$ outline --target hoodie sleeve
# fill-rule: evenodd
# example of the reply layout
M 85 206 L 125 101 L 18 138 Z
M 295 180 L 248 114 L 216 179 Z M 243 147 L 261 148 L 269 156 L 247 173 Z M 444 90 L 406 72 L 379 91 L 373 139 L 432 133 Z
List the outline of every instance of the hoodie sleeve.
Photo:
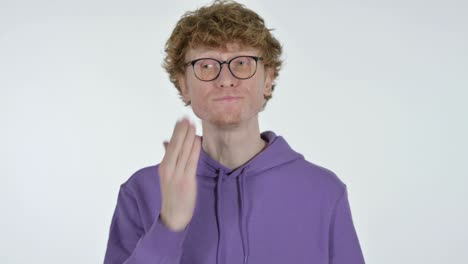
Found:
M 358 238 L 353 222 L 346 185 L 345 185 L 343 191 L 335 205 L 335 207 L 332 214 L 330 228 L 330 259 L 329 264 L 363 264 L 365 263 L 364 259 Z
M 155 264 L 179 264 L 182 253 L 182 244 L 185 238 L 187 232 L 187 228 L 178 232 L 170 231 L 161 221 L 158 213 L 151 227 L 145 233 L 140 216 L 137 202 L 133 194 L 122 185 L 119 191 L 117 203 L 111 222 L 107 247 L 104 260 L 104 264 L 144 264 L 148 263 Z

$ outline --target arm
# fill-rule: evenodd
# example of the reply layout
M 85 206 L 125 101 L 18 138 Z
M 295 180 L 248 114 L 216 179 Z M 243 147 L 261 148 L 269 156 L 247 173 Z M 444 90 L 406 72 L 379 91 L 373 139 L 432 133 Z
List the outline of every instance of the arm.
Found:
M 180 258 L 182 254 L 182 244 L 185 238 L 187 232 L 187 228 L 179 232 L 174 232 L 166 227 L 161 221 L 158 213 L 154 222 L 150 228 L 145 232 L 141 222 L 137 203 L 132 193 L 122 185 L 119 191 L 117 203 L 112 219 L 110 228 L 108 241 L 105 255 L 104 264 L 144 264 L 148 263 L 157 264 L 176 264 L 180 262 Z
M 329 245 L 330 253 L 330 264 L 364 264 L 365 262 L 353 222 L 348 197 L 347 188 L 345 184 L 344 189 L 333 210 L 330 226 L 330 241 Z

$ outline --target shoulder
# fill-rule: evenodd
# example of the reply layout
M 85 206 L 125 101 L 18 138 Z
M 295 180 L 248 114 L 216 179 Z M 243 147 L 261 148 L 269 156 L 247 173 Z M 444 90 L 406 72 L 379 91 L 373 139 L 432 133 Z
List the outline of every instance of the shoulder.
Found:
M 120 185 L 119 198 L 119 204 L 125 210 L 129 210 L 138 216 L 141 223 L 145 230 L 148 230 L 151 226 L 161 206 L 161 194 L 159 182 L 159 175 L 158 170 L 159 164 L 156 165 L 148 166 L 138 169 L 131 174 L 127 180 Z
M 312 162 L 305 159 L 298 159 L 295 165 L 300 173 L 301 179 L 301 184 L 306 184 L 309 190 L 312 190 L 326 196 L 331 200 L 336 200 L 342 195 L 346 188 L 346 185 L 343 181 L 335 172 L 330 169 Z
M 155 191 L 159 191 L 159 171 L 158 173 L 159 164 L 148 166 L 138 169 L 132 173 L 126 181 L 121 184 L 121 188 L 122 188 L 136 196 L 145 194 L 149 192 L 154 193 Z

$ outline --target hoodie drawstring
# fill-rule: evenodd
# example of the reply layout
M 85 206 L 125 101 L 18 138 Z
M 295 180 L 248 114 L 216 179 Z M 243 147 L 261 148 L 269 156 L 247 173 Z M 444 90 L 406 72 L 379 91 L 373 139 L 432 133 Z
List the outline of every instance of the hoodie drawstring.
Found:
M 243 248 L 244 254 L 244 264 L 247 264 L 249 253 L 249 242 L 248 238 L 247 221 L 247 212 L 245 202 L 247 199 L 245 189 L 245 169 L 249 166 L 245 166 L 242 170 L 241 174 L 239 175 L 240 187 L 240 205 L 241 209 L 240 218 L 240 228 Z
M 243 264 L 248 264 L 249 248 L 248 232 L 247 225 L 248 225 L 247 218 L 247 213 L 246 202 L 247 200 L 245 188 L 245 170 L 250 166 L 248 165 L 242 169 L 238 179 L 240 187 L 240 212 L 239 221 L 243 252 L 244 256 L 243 260 Z M 222 239 L 224 234 L 222 234 L 221 229 L 223 221 L 222 216 L 221 208 L 222 190 L 222 183 L 226 175 L 225 171 L 222 168 L 217 170 L 218 175 L 217 182 L 217 195 L 216 210 L 218 222 L 218 232 L 217 257 L 217 264 L 224 264 L 221 260 L 221 255 L 222 251 L 220 247 L 222 243 L 221 239 Z
M 221 187 L 222 181 L 224 178 L 225 173 L 224 170 L 220 169 L 216 171 L 218 172 L 216 191 L 217 189 L 216 211 L 217 217 L 218 223 L 217 221 L 218 227 L 218 234 L 217 255 L 217 264 L 222 263 L 220 259 L 221 257 L 221 251 L 220 247 L 221 243 L 221 225 L 223 222 L 221 218 L 222 214 L 220 210 L 221 210 L 221 202 L 222 194 Z

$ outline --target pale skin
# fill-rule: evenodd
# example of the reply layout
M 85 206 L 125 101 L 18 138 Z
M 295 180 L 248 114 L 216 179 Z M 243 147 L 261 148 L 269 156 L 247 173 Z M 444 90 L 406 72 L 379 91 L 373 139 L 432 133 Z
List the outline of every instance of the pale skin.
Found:
M 203 140 L 197 135 L 194 123 L 185 118 L 176 123 L 170 142 L 164 142 L 165 154 L 160 164 L 159 169 L 162 197 L 161 220 L 169 228 L 174 231 L 184 230 L 193 216 L 197 192 L 196 169 L 201 148 L 211 157 L 227 167 L 233 169 L 240 167 L 259 153 L 265 148 L 267 143 L 260 137 L 258 115 L 265 101 L 264 96 L 271 94 L 273 75 L 273 69 L 263 67 L 263 63 L 259 61 L 256 73 L 250 79 L 242 80 L 235 78 L 224 64 L 218 79 L 208 82 L 197 80 L 190 65 L 178 79 L 184 101 L 191 101 L 191 106 L 196 116 L 200 118 L 202 122 Z M 202 47 L 188 50 L 185 62 L 199 58 L 208 57 L 224 61 L 239 55 L 261 56 L 259 50 L 246 47 L 242 47 L 235 43 L 228 43 L 225 49 L 215 49 Z M 234 96 L 239 98 L 234 100 L 217 100 L 225 96 Z

